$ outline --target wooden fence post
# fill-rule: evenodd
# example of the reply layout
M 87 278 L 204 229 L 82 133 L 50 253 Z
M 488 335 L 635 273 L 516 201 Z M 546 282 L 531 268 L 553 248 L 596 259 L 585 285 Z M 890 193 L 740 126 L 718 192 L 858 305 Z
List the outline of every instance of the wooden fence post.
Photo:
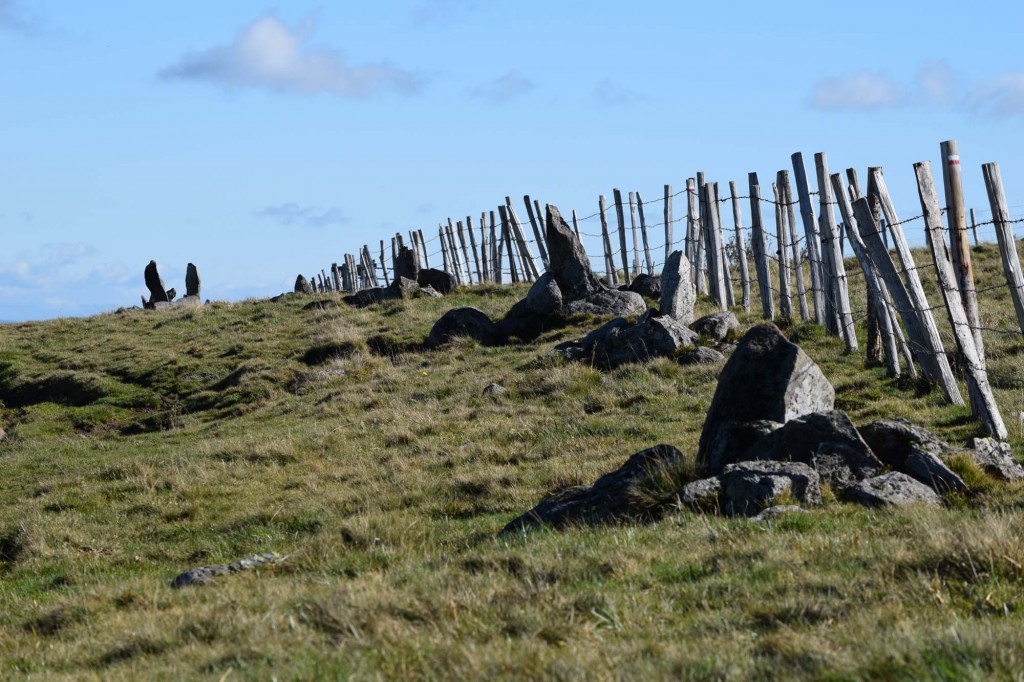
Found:
M 535 214 L 534 206 L 529 195 L 524 195 L 524 203 L 526 207 L 528 218 L 530 222 L 545 270 L 549 269 L 549 260 L 546 245 L 545 236 L 542 228 L 539 222 L 543 219 L 542 216 Z
M 730 181 L 731 202 L 736 236 L 737 260 L 738 258 L 741 280 L 741 301 L 744 311 L 749 312 L 751 301 L 751 293 L 749 268 L 742 225 L 742 214 L 736 182 Z
M 605 272 L 612 286 L 616 286 L 619 284 L 612 252 L 608 225 L 607 221 L 606 200 L 604 195 L 599 195 L 599 208 L 603 245 L 605 257 Z
M 789 264 L 786 216 L 778 183 L 776 182 L 773 187 L 776 228 L 777 254 L 780 288 L 779 287 L 780 313 L 783 320 L 789 321 L 793 319 L 791 303 L 790 268 Z
M 1014 306 L 1019 328 L 1024 334 L 1024 280 L 1014 235 L 1009 221 L 1010 216 L 1003 188 L 1000 168 L 998 163 L 985 163 L 982 168 L 1001 257 L 1004 273 Z
M 467 215 L 466 218 L 466 226 L 477 280 L 478 284 L 483 282 L 481 263 L 481 255 L 478 250 L 472 223 L 472 217 Z
M 844 264 L 835 223 L 834 205 L 825 153 L 816 153 L 815 158 L 821 203 L 820 207 L 822 218 L 821 224 L 824 230 L 827 246 L 830 250 L 830 266 L 834 280 L 835 301 L 841 324 L 842 334 L 849 352 L 859 350 L 850 304 Z
M 926 301 L 923 307 L 915 300 L 912 287 L 905 286 L 890 255 L 881 238 L 879 225 L 875 222 L 868 199 L 863 197 L 852 204 L 858 229 L 873 263 L 886 283 L 917 352 L 915 354 L 927 379 L 938 384 L 950 403 L 963 406 L 963 400 L 945 354 L 941 338 Z
M 530 282 L 534 281 L 539 278 L 539 272 L 536 266 L 535 259 L 530 250 L 520 221 L 512 204 L 511 198 L 507 196 L 506 203 L 511 229 L 519 251 L 523 270 L 524 280 Z
M 452 219 L 448 217 L 448 223 L 445 232 L 447 237 L 450 261 L 454 269 L 454 274 L 459 285 L 468 285 L 467 278 L 462 269 L 462 260 L 456 239 L 456 229 Z
M 709 294 L 709 282 L 707 278 L 707 269 L 711 266 L 705 255 L 706 246 L 705 239 L 706 225 L 708 218 L 705 203 L 705 174 L 697 171 L 696 175 L 697 193 L 697 212 L 698 216 L 694 247 L 694 260 L 692 269 L 696 278 L 696 290 L 698 294 Z
M 979 354 L 973 332 L 978 330 L 972 329 L 957 289 L 957 275 L 951 262 L 946 259 L 941 212 L 929 162 L 921 162 L 914 165 L 926 227 L 932 234 L 930 249 L 938 277 L 939 287 L 944 297 L 951 326 L 966 367 L 966 377 L 972 400 L 972 409 L 994 438 L 1005 440 L 1008 434 L 989 384 L 983 360 Z M 963 217 L 954 213 L 950 219 L 957 219 Z M 950 197 L 947 184 L 947 198 L 956 200 L 956 196 Z M 950 160 L 948 156 L 942 160 L 948 165 Z
M 672 185 L 664 185 L 664 195 L 663 218 L 665 230 L 665 252 L 663 262 L 667 261 L 668 257 L 672 253 L 673 239 L 673 209 L 672 202 L 673 200 Z
M 727 308 L 731 308 L 736 305 L 734 288 L 728 255 L 725 245 L 725 237 L 720 208 L 723 202 L 718 191 L 717 181 L 714 185 L 714 200 L 712 208 L 715 222 L 715 242 L 718 252 L 718 257 L 720 264 Z
M 340 273 L 337 262 L 333 262 L 331 266 L 331 276 L 335 291 L 340 291 L 341 289 Z
M 749 192 L 749 198 L 751 209 L 751 230 L 752 254 L 754 258 L 757 275 L 762 306 L 763 317 L 768 320 L 775 320 L 775 311 L 770 280 L 770 270 L 767 257 L 767 247 L 764 236 L 761 207 L 760 191 L 757 174 L 752 172 L 748 174 Z
M 427 243 L 424 237 L 422 230 L 416 230 L 418 239 L 423 251 L 424 266 L 427 268 L 430 268 L 429 260 L 429 256 Z
M 648 239 L 648 235 L 642 198 L 639 192 L 636 193 L 637 206 L 639 213 L 640 226 L 643 243 L 646 269 L 649 276 L 653 276 L 654 272 L 654 266 Z
M 626 233 L 625 227 L 624 210 L 621 192 L 619 189 L 613 189 L 613 194 L 615 205 L 618 228 L 620 250 L 620 254 L 623 270 L 624 284 L 628 285 L 631 281 L 629 269 Z
M 633 279 L 640 274 L 639 246 L 638 225 L 636 207 L 636 193 L 631 191 L 628 194 L 632 240 L 633 259 L 632 264 L 632 277 Z
M 798 152 L 791 156 L 794 173 L 794 182 L 796 186 L 804 229 L 805 241 L 807 245 L 808 259 L 811 278 L 812 299 L 814 306 L 814 316 L 815 322 L 822 325 L 826 323 L 825 302 L 822 267 L 820 251 L 820 242 L 814 210 L 811 200 L 805 165 L 803 160 L 802 153 Z
M 977 224 L 975 214 L 975 209 L 971 208 L 969 211 L 971 225 L 971 229 L 974 237 L 975 246 L 979 246 L 979 239 L 977 231 Z
M 513 251 L 512 244 L 515 241 L 512 236 L 512 229 L 509 218 L 507 204 L 498 206 L 500 218 L 502 225 L 502 238 L 509 262 L 510 279 L 513 284 L 519 281 L 516 265 L 516 260 Z
M 950 254 L 953 266 L 957 276 L 959 291 L 977 348 L 977 354 L 983 370 L 985 366 L 985 355 L 980 323 L 980 317 L 973 272 L 963 195 L 962 176 L 957 140 L 948 140 L 940 144 L 948 223 L 950 238 Z
M 474 284 L 473 279 L 469 253 L 467 246 L 467 242 L 465 234 L 465 228 L 462 221 L 457 221 L 456 225 L 458 241 L 458 245 L 460 246 L 462 255 L 465 265 L 465 273 L 468 286 Z
M 800 254 L 799 240 L 797 235 L 795 207 L 788 170 L 780 170 L 778 176 L 778 182 L 783 203 L 786 210 L 786 215 L 789 233 L 788 234 L 797 293 L 801 319 L 805 322 L 811 320 L 806 291 Z
M 714 208 L 717 204 L 717 183 L 705 183 L 704 188 L 704 202 L 706 209 L 703 218 L 705 247 L 709 269 L 708 273 L 712 299 L 723 311 L 729 309 L 725 292 L 724 274 L 722 264 L 721 231 Z
M 699 231 L 699 214 L 695 180 L 690 178 L 686 180 L 687 208 L 687 228 L 685 238 L 685 255 L 691 265 L 691 280 L 695 284 L 697 280 L 696 273 L 697 264 L 696 254 L 697 235 Z
M 572 221 L 574 232 L 576 236 L 582 243 L 582 239 L 580 233 L 579 225 L 579 221 L 576 210 L 574 208 L 572 211 Z
M 384 240 L 380 240 L 380 262 L 386 286 L 390 286 L 390 281 L 386 265 Z

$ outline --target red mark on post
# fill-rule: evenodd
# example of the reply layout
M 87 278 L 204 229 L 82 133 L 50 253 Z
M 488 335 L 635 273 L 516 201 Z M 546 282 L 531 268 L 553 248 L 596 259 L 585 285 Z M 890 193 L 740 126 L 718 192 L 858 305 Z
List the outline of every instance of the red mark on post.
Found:
M 960 157 L 957 155 L 951 155 L 949 156 L 948 157 L 948 161 L 949 165 L 960 165 Z

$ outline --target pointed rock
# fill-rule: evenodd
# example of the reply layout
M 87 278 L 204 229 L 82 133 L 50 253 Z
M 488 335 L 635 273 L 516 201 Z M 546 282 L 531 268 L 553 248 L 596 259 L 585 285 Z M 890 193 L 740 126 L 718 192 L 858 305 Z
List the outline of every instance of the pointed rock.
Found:
M 189 262 L 187 266 L 185 279 L 186 285 L 186 296 L 191 297 L 200 297 L 201 283 L 198 271 L 195 265 Z
M 145 269 L 144 276 L 146 285 L 150 292 L 150 298 L 149 303 L 153 304 L 159 302 L 169 302 L 169 298 L 163 282 L 158 272 L 156 262 L 151 260 Z
M 674 251 L 669 256 L 663 268 L 661 279 L 660 309 L 663 315 L 669 315 L 684 324 L 690 324 L 694 318 L 694 306 L 696 299 L 696 293 L 691 280 L 691 266 L 682 251 Z

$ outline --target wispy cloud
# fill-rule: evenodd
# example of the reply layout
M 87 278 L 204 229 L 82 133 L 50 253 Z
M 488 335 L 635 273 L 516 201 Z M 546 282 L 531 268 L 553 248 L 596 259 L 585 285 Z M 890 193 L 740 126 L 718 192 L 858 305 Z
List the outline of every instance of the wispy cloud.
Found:
M 617 106 L 644 100 L 646 97 L 643 93 L 629 88 L 622 84 L 614 81 L 609 78 L 604 78 L 595 85 L 594 94 L 598 101 L 604 104 Z
M 294 203 L 286 203 L 267 207 L 255 213 L 258 218 L 274 221 L 281 225 L 291 227 L 320 228 L 347 223 L 351 221 L 340 208 L 331 208 L 323 209 L 316 207 L 304 206 Z
M 494 104 L 502 104 L 526 94 L 535 89 L 535 84 L 516 70 L 513 70 L 487 83 L 471 88 L 470 93 L 473 97 L 479 98 Z
M 475 9 L 476 3 L 472 0 L 423 0 L 413 11 L 413 22 L 419 25 L 443 25 L 450 24 Z
M 971 113 L 992 118 L 1024 117 L 1024 72 L 1013 72 L 974 83 L 965 83 L 946 62 L 937 61 L 924 64 L 911 79 L 901 82 L 882 72 L 862 70 L 821 80 L 813 87 L 808 100 L 810 107 L 825 111 L 858 111 L 863 112 L 902 108 L 919 108 L 942 109 Z
M 384 62 L 351 66 L 338 50 L 309 47 L 309 38 L 316 25 L 316 16 L 309 17 L 295 27 L 290 27 L 272 13 L 258 19 L 242 29 L 229 44 L 186 54 L 175 64 L 161 71 L 158 76 L 165 80 L 188 80 L 208 82 L 227 88 L 256 88 L 274 91 L 307 94 L 326 93 L 353 98 L 364 98 L 384 89 L 406 94 L 418 92 L 422 84 L 420 78 L 410 72 Z

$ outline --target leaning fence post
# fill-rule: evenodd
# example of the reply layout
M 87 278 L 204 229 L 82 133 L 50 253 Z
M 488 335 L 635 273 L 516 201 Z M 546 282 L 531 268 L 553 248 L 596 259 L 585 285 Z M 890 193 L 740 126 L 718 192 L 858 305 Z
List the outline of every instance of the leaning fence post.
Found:
M 534 281 L 540 277 L 539 272 L 536 266 L 535 260 L 529 248 L 521 222 L 518 217 L 512 204 L 511 197 L 506 196 L 506 202 L 510 224 L 520 255 L 523 270 L 524 280 L 530 282 Z
M 749 192 L 749 198 L 751 209 L 751 228 L 752 254 L 754 258 L 762 307 L 763 317 L 768 320 L 774 320 L 775 312 L 770 281 L 770 271 L 767 256 L 767 247 L 764 236 L 762 219 L 760 191 L 757 174 L 752 172 L 748 174 Z
M 639 243 L 638 227 L 636 207 L 636 193 L 632 191 L 628 193 L 628 201 L 629 203 L 633 253 L 632 270 L 632 279 L 640 274 Z
M 384 240 L 380 240 L 380 262 L 386 286 L 390 286 L 390 281 L 386 265 Z
M 628 260 L 628 255 L 623 202 L 620 189 L 613 189 L 619 238 L 620 251 L 620 255 L 623 268 L 624 283 L 628 285 L 631 281 Z
M 704 197 L 705 210 L 702 222 L 704 226 L 704 237 L 709 268 L 709 280 L 712 300 L 723 310 L 728 310 L 728 305 L 726 297 L 720 245 L 721 237 L 720 226 L 718 225 L 717 214 L 713 207 L 717 205 L 717 192 L 716 183 L 705 183 L 704 188 Z
M 950 253 L 957 280 L 959 291 L 977 348 L 978 357 L 983 370 L 985 366 L 985 355 L 980 323 L 980 318 L 967 229 L 962 180 L 962 169 L 956 140 L 948 140 L 940 144 L 943 163 L 943 176 L 950 237 Z
M 941 212 L 929 162 L 922 162 L 914 165 L 926 227 L 932 234 L 930 249 L 938 277 L 939 286 L 944 298 L 951 326 L 966 367 L 966 377 L 972 399 L 972 408 L 975 414 L 984 424 L 991 435 L 1004 441 L 1008 434 L 989 384 L 983 360 L 979 355 L 971 327 L 957 289 L 957 274 L 945 254 Z M 954 213 L 951 218 L 963 217 Z
M 614 286 L 618 285 L 618 278 L 612 252 L 608 225 L 607 221 L 606 200 L 604 195 L 599 195 L 599 209 L 603 243 L 605 258 L 605 270 L 610 283 Z
M 780 286 L 779 290 L 780 306 L 780 316 L 787 321 L 792 320 L 790 276 L 786 215 L 783 205 L 778 183 L 773 183 L 775 217 L 776 223 L 777 258 Z M 776 178 L 781 178 L 781 171 Z
M 538 223 L 543 218 L 535 213 L 534 206 L 529 195 L 524 195 L 524 202 L 527 211 L 527 215 L 531 225 L 542 261 L 546 271 L 549 266 L 549 260 L 547 250 L 545 244 L 545 236 L 542 228 Z
M 786 212 L 789 234 L 789 242 L 792 255 L 792 260 L 801 319 L 805 322 L 810 320 L 810 315 L 800 255 L 799 240 L 797 235 L 796 218 L 792 191 L 788 170 L 780 170 L 778 176 L 778 182 L 782 199 Z
M 465 229 L 462 221 L 457 221 L 457 234 L 459 244 L 465 264 L 465 269 L 467 284 L 472 286 L 473 282 L 472 269 L 471 269 L 469 252 L 467 248 L 467 241 L 465 235 Z
M 822 325 L 826 323 L 824 290 L 819 235 L 813 206 L 810 199 L 810 192 L 806 173 L 806 169 L 801 152 L 796 152 L 791 157 L 794 173 L 794 182 L 797 189 L 808 254 L 815 322 Z
M 478 254 L 478 249 L 474 233 L 471 216 L 466 215 L 466 226 L 468 234 L 478 284 L 483 282 L 481 263 L 481 254 Z
M 977 231 L 977 224 L 975 214 L 975 209 L 971 208 L 969 211 L 971 225 L 971 229 L 974 237 L 975 245 L 978 246 L 979 244 L 979 239 Z
M 665 250 L 664 261 L 667 261 L 668 257 L 672 251 L 673 241 L 673 210 L 672 203 L 673 197 L 671 185 L 664 185 L 664 195 L 663 218 L 665 230 Z
M 642 198 L 639 192 L 636 193 L 637 206 L 639 213 L 640 226 L 643 243 L 646 269 L 649 276 L 653 276 L 654 272 L 654 266 L 649 245 L 647 229 Z
M 580 239 L 582 244 L 579 226 L 579 221 L 576 210 L 574 208 L 572 211 L 572 219 L 573 229 L 577 239 Z
M 742 224 L 742 215 L 737 188 L 735 181 L 730 181 L 731 202 L 736 236 L 737 257 L 739 262 L 741 281 L 741 300 L 744 311 L 749 312 L 751 301 L 750 279 L 748 262 Z
M 448 218 L 448 224 L 445 231 L 448 243 L 450 263 L 453 267 L 457 282 L 461 285 L 469 284 L 463 272 L 462 265 L 462 261 L 456 240 L 456 229 L 451 218 Z
M 502 228 L 502 240 L 508 257 L 509 265 L 510 279 L 513 284 L 519 281 L 516 265 L 516 261 L 512 246 L 513 245 L 512 230 L 508 214 L 507 204 L 498 207 Z
M 834 280 L 835 302 L 839 315 L 844 339 L 849 353 L 858 350 L 858 343 L 854 326 L 841 248 L 838 239 L 833 206 L 834 202 L 832 195 L 826 153 L 816 153 L 815 157 L 821 203 L 822 225 L 825 232 L 826 243 L 830 251 L 830 266 Z
M 999 163 L 985 163 L 982 168 L 1005 276 L 1014 306 L 1019 327 L 1024 334 L 1024 279 L 1014 236 L 1009 222 L 1010 217 L 1004 192 Z

